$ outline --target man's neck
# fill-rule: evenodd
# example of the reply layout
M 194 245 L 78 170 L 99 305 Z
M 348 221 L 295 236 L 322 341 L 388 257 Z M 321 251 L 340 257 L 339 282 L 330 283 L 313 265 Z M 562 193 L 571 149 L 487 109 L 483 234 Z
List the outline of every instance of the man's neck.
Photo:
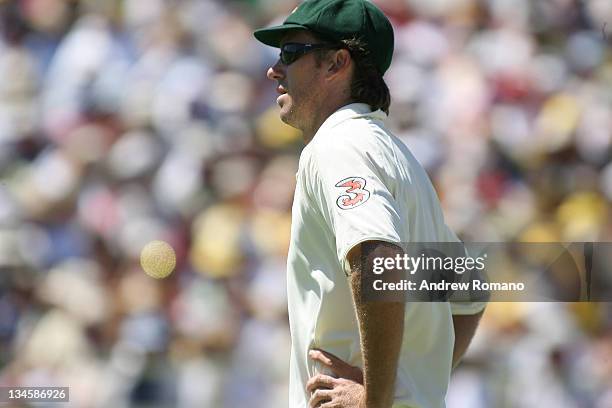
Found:
M 314 137 L 316 133 L 329 116 L 341 108 L 353 102 L 349 99 L 345 99 L 339 102 L 333 103 L 324 104 L 313 119 L 312 127 L 306 129 L 302 129 L 302 134 L 305 144 L 308 144 Z

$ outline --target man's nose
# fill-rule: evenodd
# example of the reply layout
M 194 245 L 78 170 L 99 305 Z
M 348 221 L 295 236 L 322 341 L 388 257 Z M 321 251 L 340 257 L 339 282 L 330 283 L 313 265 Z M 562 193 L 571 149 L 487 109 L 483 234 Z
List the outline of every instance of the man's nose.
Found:
M 281 63 L 280 58 L 273 66 L 268 69 L 267 74 L 267 78 L 271 80 L 278 80 L 283 79 L 285 75 L 284 68 L 284 64 Z

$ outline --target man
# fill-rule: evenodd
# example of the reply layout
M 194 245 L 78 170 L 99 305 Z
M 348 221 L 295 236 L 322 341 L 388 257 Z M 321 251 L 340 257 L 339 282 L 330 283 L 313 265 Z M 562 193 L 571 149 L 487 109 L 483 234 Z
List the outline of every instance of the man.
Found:
M 394 37 L 392 27 L 385 15 L 372 3 L 362 0 L 306 0 L 279 26 L 257 30 L 254 35 L 259 41 L 281 49 L 279 61 L 267 71 L 268 78 L 277 82 L 280 117 L 285 123 L 302 130 L 306 145 L 300 157 L 292 215 L 291 241 L 288 257 L 288 298 L 292 349 L 290 365 L 290 407 L 358 407 L 362 408 L 443 407 L 451 369 L 465 351 L 475 330 L 483 304 L 364 302 L 361 298 L 361 256 L 394 256 L 402 251 L 394 242 L 458 241 L 456 237 L 445 225 L 436 194 L 425 172 L 405 146 L 386 129 L 383 122 L 388 112 L 391 97 L 382 76 L 391 63 Z

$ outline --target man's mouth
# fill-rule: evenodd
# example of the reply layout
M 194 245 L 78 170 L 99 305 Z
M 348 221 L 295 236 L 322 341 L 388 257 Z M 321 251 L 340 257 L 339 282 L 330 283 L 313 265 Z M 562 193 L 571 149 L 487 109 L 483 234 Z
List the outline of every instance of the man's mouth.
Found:
M 277 93 L 279 94 L 276 101 L 278 106 L 281 107 L 283 105 L 281 101 L 283 95 L 287 94 L 287 90 L 281 85 L 278 85 L 277 89 Z

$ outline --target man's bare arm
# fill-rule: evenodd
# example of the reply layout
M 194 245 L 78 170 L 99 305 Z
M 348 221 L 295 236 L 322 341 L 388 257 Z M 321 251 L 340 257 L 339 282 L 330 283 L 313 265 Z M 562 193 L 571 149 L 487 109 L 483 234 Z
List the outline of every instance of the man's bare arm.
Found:
M 480 320 L 484 312 L 484 310 L 476 314 L 468 315 L 453 315 L 453 319 L 455 336 L 455 341 L 452 360 L 452 368 L 456 367 L 467 350 L 472 339 L 475 333 Z
M 361 271 L 361 254 L 371 259 L 375 257 L 393 257 L 397 254 L 402 254 L 401 249 L 391 244 L 380 241 L 369 241 L 357 246 L 350 251 L 348 258 L 351 269 L 350 281 L 359 327 L 364 367 L 363 374 L 367 408 L 386 408 L 392 406 L 394 395 L 396 373 L 403 334 L 405 304 L 397 302 L 362 302 L 361 274 L 368 271 Z

